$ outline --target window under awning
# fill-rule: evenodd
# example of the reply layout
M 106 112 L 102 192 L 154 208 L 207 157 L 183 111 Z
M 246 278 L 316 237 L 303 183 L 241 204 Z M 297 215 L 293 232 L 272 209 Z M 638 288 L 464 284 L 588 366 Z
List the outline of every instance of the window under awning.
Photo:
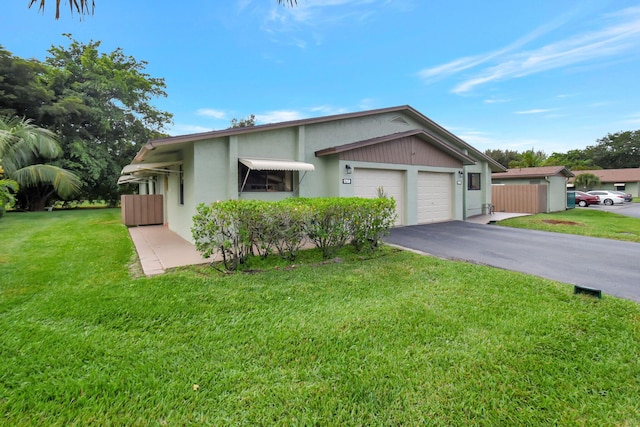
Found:
M 244 190 L 251 171 L 293 171 L 304 172 L 300 178 L 298 185 L 299 186 L 308 171 L 314 171 L 315 169 L 313 164 L 288 160 L 263 159 L 239 158 L 238 161 L 243 165 L 247 167 L 247 172 L 245 176 L 240 189 L 241 194 Z
M 285 160 L 259 159 L 240 158 L 238 160 L 247 167 L 252 170 L 268 170 L 291 171 L 314 171 L 315 169 L 313 164 L 301 162 Z
M 122 175 L 132 174 L 138 172 L 160 172 L 164 173 L 173 172 L 178 172 L 167 169 L 171 166 L 182 164 L 182 161 L 171 161 L 169 162 L 143 163 L 137 164 L 131 164 L 127 165 L 122 169 L 121 174 Z

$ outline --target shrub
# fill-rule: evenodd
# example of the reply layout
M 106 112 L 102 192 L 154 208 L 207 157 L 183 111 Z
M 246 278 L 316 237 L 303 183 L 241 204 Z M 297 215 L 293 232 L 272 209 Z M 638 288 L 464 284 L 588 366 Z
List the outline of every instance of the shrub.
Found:
M 297 198 L 276 202 L 267 202 L 235 200 L 214 203 L 208 206 L 200 204 L 193 219 L 192 233 L 197 250 L 205 257 L 221 254 L 225 270 L 234 270 L 247 263 L 251 255 L 258 255 L 265 258 L 276 249 L 281 257 L 294 261 L 300 248 L 310 239 L 321 252 L 325 259 L 331 257 L 349 241 L 357 251 L 377 249 L 381 239 L 387 234 L 395 219 L 395 200 L 385 198 L 370 199 L 354 198 L 319 198 L 311 199 Z
M 352 210 L 350 223 L 351 227 L 351 243 L 357 251 L 370 251 L 376 249 L 383 237 L 389 233 L 389 229 L 393 226 L 397 215 L 395 209 L 396 204 L 393 198 L 360 199 L 353 198 L 350 205 Z
M 307 203 L 298 199 L 288 199 L 277 204 L 277 208 L 274 210 L 275 222 L 278 226 L 275 231 L 275 245 L 280 256 L 291 261 L 295 260 L 298 252 L 308 240 L 307 231 L 307 223 L 310 221 L 311 209 Z
M 345 198 L 319 198 L 317 199 L 311 199 L 311 212 L 309 220 L 306 225 L 306 229 L 308 237 L 321 251 L 325 259 L 330 257 L 342 248 L 351 236 L 350 216 L 351 212 L 349 205 L 351 199 Z
M 216 202 L 208 206 L 201 204 L 197 207 L 197 213 L 193 218 L 192 236 L 194 238 L 196 249 L 206 258 L 218 253 L 222 256 L 224 265 L 227 270 L 234 270 L 248 259 L 251 252 L 252 242 L 249 230 L 246 224 L 248 205 L 245 201 L 232 200 L 221 202 Z

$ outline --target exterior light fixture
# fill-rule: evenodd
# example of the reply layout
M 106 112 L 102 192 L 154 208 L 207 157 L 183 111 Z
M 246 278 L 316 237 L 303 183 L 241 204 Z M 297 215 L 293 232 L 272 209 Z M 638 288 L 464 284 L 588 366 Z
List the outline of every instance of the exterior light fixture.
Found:
M 463 178 L 464 174 L 464 172 L 462 171 L 458 171 L 458 174 L 459 178 Z
M 352 174 L 352 168 L 348 163 L 345 167 L 346 169 L 346 173 L 348 174 Z

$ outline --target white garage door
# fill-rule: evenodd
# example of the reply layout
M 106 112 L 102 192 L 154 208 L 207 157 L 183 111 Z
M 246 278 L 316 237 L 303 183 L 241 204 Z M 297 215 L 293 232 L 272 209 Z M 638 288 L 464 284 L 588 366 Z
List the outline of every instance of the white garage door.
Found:
M 403 224 L 404 188 L 404 171 L 373 169 L 354 168 L 354 194 L 358 197 L 373 198 L 378 197 L 378 189 L 381 187 L 386 195 L 395 199 L 397 212 L 396 225 Z
M 452 175 L 447 173 L 419 172 L 418 177 L 417 200 L 418 207 L 417 212 L 417 219 L 418 223 L 426 223 L 447 221 L 452 219 L 452 198 L 451 194 L 452 190 Z

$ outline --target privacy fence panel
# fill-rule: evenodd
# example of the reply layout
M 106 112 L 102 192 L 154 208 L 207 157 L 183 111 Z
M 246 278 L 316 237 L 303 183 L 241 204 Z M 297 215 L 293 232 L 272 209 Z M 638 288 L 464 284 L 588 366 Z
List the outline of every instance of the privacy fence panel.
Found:
M 121 210 L 123 223 L 127 226 L 150 225 L 163 224 L 163 195 L 121 195 Z
M 527 213 L 532 214 L 547 212 L 547 185 L 494 185 L 492 188 L 492 201 L 495 212 Z

